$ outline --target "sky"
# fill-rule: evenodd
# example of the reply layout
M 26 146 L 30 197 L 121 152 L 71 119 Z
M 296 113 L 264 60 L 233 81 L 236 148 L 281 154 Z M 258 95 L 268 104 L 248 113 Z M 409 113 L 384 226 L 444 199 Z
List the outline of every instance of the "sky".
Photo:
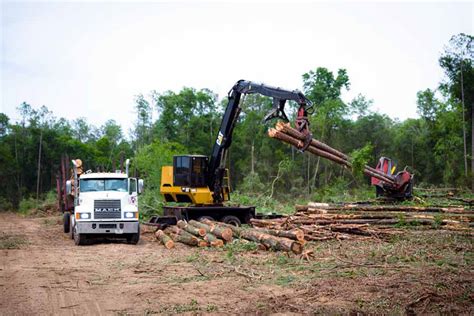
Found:
M 163 92 L 167 90 L 179 91 L 182 87 L 208 88 L 223 98 L 238 79 L 245 79 L 290 89 L 302 89 L 302 74 L 320 67 L 325 67 L 335 72 L 340 68 L 346 68 L 351 82 L 350 90 L 342 95 L 347 102 L 360 93 L 374 101 L 373 110 L 401 119 L 416 117 L 416 92 L 428 88 L 435 88 L 444 77 L 437 60 L 452 35 L 460 33 L 474 34 L 474 2 L 449 3 L 371 2 L 319 2 L 315 3 L 291 1 L 232 1 L 227 3 L 190 1 L 168 2 L 26 2 L 1 0 L 0 110 L 14 121 L 20 119 L 15 108 L 24 101 L 37 108 L 44 104 L 57 116 L 72 120 L 81 117 L 98 126 L 110 119 L 116 120 L 126 133 L 133 126 L 135 114 L 133 109 L 135 95 L 142 93 L 148 100 L 152 90 Z

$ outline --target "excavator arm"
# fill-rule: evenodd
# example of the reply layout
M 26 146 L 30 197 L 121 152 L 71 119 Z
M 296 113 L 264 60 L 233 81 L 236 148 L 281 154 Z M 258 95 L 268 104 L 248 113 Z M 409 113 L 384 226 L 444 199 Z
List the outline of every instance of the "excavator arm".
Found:
M 313 104 L 300 91 L 296 90 L 291 91 L 245 80 L 239 80 L 228 93 L 228 103 L 222 120 L 217 138 L 214 144 L 208 168 L 207 180 L 209 188 L 213 191 L 213 198 L 216 203 L 221 203 L 223 200 L 222 191 L 223 181 L 225 170 L 225 160 L 227 151 L 232 142 L 232 136 L 235 125 L 241 111 L 240 104 L 242 95 L 249 94 L 258 94 L 273 98 L 273 107 L 264 117 L 265 122 L 271 119 L 280 118 L 285 121 L 289 121 L 284 109 L 287 100 L 295 101 L 299 106 L 295 123 L 298 130 L 308 137 L 308 146 L 312 136 L 309 130 L 308 114 Z

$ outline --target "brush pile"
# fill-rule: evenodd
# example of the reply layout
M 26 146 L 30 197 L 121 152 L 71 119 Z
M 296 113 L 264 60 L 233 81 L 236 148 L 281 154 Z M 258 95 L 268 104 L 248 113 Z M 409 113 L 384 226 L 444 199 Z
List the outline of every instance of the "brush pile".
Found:
M 297 229 L 289 230 L 284 230 L 248 228 L 243 228 L 209 220 L 204 218 L 202 221 L 191 220 L 187 222 L 180 220 L 176 226 L 169 226 L 163 230 L 157 230 L 155 233 L 156 238 L 168 249 L 174 248 L 174 243 L 179 242 L 190 246 L 205 247 L 221 247 L 226 243 L 232 242 L 233 239 L 238 239 L 252 241 L 258 243 L 260 249 L 290 252 L 300 255 L 303 251 L 303 246 L 305 241 L 305 237 L 303 231 Z

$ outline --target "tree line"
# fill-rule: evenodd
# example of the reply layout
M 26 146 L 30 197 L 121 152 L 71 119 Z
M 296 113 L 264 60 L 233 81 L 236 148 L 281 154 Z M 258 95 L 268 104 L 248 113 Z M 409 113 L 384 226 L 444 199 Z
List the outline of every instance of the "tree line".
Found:
M 56 118 L 46 106 L 36 108 L 25 102 L 18 106 L 19 121 L 13 123 L 5 113 L 0 114 L 0 209 L 15 209 L 22 199 L 43 194 L 55 188 L 55 179 L 62 153 L 82 160 L 88 170 L 116 170 L 121 157 L 132 158 L 132 172 L 146 178 L 148 194 L 146 203 L 155 204 L 160 202 L 159 189 L 161 166 L 170 164 L 174 154 L 209 154 L 215 141 L 223 112 L 227 104 L 226 99 L 219 100 L 215 93 L 207 89 L 184 88 L 179 91 L 151 92 L 145 96 L 140 94 L 134 99 L 135 124 L 126 137 L 120 125 L 111 119 L 99 127 L 89 124 L 84 117 L 70 121 L 63 118 Z M 474 51 L 472 47 L 473 37 L 463 33 L 452 37 L 439 59 L 439 64 L 446 76 L 437 87 L 430 87 L 417 93 L 417 107 L 420 118 L 397 120 L 372 110 L 373 101 L 361 94 L 348 102 L 342 101 L 341 94 L 350 88 L 350 75 L 344 68 L 334 72 L 321 66 L 302 75 L 303 92 L 315 104 L 314 112 L 310 117 L 311 129 L 315 138 L 355 157 L 363 151 L 369 164 L 374 166 L 380 156 L 387 156 L 395 160 L 399 169 L 407 166 L 414 174 L 417 185 L 461 186 L 474 188 L 473 170 L 474 134 Z M 275 123 L 263 124 L 262 118 L 272 105 L 270 99 L 257 95 L 249 95 L 243 101 L 241 114 L 235 128 L 232 145 L 227 158 L 233 189 L 251 194 L 265 193 L 276 197 L 299 196 L 311 197 L 315 192 L 338 181 L 346 183 L 347 187 L 365 185 L 368 181 L 326 160 L 299 152 L 266 136 L 267 128 Z M 294 118 L 297 105 L 290 103 L 288 113 Z

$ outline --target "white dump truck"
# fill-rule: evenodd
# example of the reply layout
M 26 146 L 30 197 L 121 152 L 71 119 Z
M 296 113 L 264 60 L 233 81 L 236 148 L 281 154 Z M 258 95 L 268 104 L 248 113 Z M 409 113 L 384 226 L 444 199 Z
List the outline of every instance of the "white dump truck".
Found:
M 81 160 L 72 160 L 73 177 L 68 180 L 63 176 L 64 187 L 60 185 L 58 180 L 58 192 L 64 192 L 58 195 L 60 206 L 63 211 L 64 232 L 69 233 L 77 246 L 85 244 L 94 237 L 109 237 L 126 239 L 128 243 L 137 244 L 140 237 L 139 212 L 138 205 L 138 195 L 143 191 L 143 180 L 134 178 L 128 176 L 129 162 L 127 158 L 125 172 L 118 171 L 114 172 L 95 172 L 89 171 L 83 172 Z M 62 163 L 62 170 L 68 170 L 67 166 Z

